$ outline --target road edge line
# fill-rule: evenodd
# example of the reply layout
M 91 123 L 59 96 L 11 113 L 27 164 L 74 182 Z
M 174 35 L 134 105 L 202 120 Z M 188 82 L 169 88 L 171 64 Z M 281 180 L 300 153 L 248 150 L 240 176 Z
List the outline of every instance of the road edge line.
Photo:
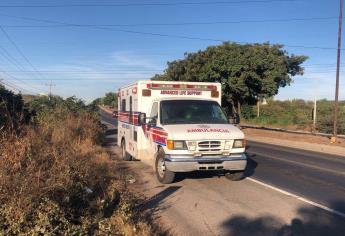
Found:
M 255 183 L 271 189 L 281 193 L 288 196 L 292 197 L 309 204 L 313 206 L 317 207 L 324 210 L 328 212 L 336 215 L 341 217 L 345 219 L 345 213 L 332 209 L 328 207 L 315 202 L 305 198 L 289 192 L 273 186 L 260 181 L 252 178 L 250 177 L 245 178 Z

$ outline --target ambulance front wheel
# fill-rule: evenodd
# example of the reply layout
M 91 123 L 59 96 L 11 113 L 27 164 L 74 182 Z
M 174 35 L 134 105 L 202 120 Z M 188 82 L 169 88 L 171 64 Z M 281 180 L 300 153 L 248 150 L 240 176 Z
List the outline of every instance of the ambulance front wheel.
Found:
M 171 171 L 167 170 L 164 159 L 165 155 L 164 151 L 161 147 L 156 154 L 155 166 L 155 170 L 157 178 L 158 179 L 160 183 L 167 184 L 169 184 L 173 182 L 175 177 L 175 173 Z
M 122 151 L 121 153 L 122 155 L 122 159 L 126 161 L 131 161 L 132 159 L 131 155 L 126 151 L 126 149 L 125 140 L 123 139 L 121 143 L 121 147 Z

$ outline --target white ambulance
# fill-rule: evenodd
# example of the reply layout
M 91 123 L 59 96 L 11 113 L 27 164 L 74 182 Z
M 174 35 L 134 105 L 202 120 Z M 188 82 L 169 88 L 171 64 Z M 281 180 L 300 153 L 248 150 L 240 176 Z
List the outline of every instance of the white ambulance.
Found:
M 221 108 L 221 83 L 215 83 L 158 81 L 139 81 L 136 83 L 119 89 L 118 110 L 118 144 L 122 149 L 122 159 L 127 160 L 137 159 L 154 166 L 158 180 L 162 183 L 172 183 L 176 172 L 205 171 L 215 170 L 222 171 L 229 179 L 236 180 L 241 179 L 246 166 L 247 160 L 245 153 L 245 141 L 243 132 L 232 124 L 239 123 L 239 117 L 235 112 L 227 117 Z

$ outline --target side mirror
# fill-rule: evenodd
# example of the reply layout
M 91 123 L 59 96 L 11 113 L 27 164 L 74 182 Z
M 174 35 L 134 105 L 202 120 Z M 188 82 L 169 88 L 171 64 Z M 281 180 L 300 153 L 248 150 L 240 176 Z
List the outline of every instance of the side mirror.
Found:
M 151 126 L 156 126 L 157 123 L 157 119 L 155 118 L 151 118 L 149 122 L 147 123 Z
M 140 113 L 139 116 L 139 120 L 138 118 L 139 124 L 139 125 L 143 125 L 146 124 L 146 114 L 144 113 Z
M 229 123 L 232 124 L 239 124 L 240 122 L 240 117 L 238 113 L 234 113 L 230 118 L 229 116 Z

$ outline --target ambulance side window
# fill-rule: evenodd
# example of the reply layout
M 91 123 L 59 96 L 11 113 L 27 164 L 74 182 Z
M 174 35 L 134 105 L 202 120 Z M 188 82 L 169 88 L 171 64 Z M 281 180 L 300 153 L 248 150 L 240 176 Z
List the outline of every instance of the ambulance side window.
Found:
M 154 102 L 152 106 L 151 112 L 150 114 L 150 118 L 154 118 L 157 122 L 158 116 L 158 102 Z M 151 119 L 149 122 L 150 122 L 153 120 Z
M 126 99 L 122 99 L 121 111 L 124 112 L 126 111 Z

